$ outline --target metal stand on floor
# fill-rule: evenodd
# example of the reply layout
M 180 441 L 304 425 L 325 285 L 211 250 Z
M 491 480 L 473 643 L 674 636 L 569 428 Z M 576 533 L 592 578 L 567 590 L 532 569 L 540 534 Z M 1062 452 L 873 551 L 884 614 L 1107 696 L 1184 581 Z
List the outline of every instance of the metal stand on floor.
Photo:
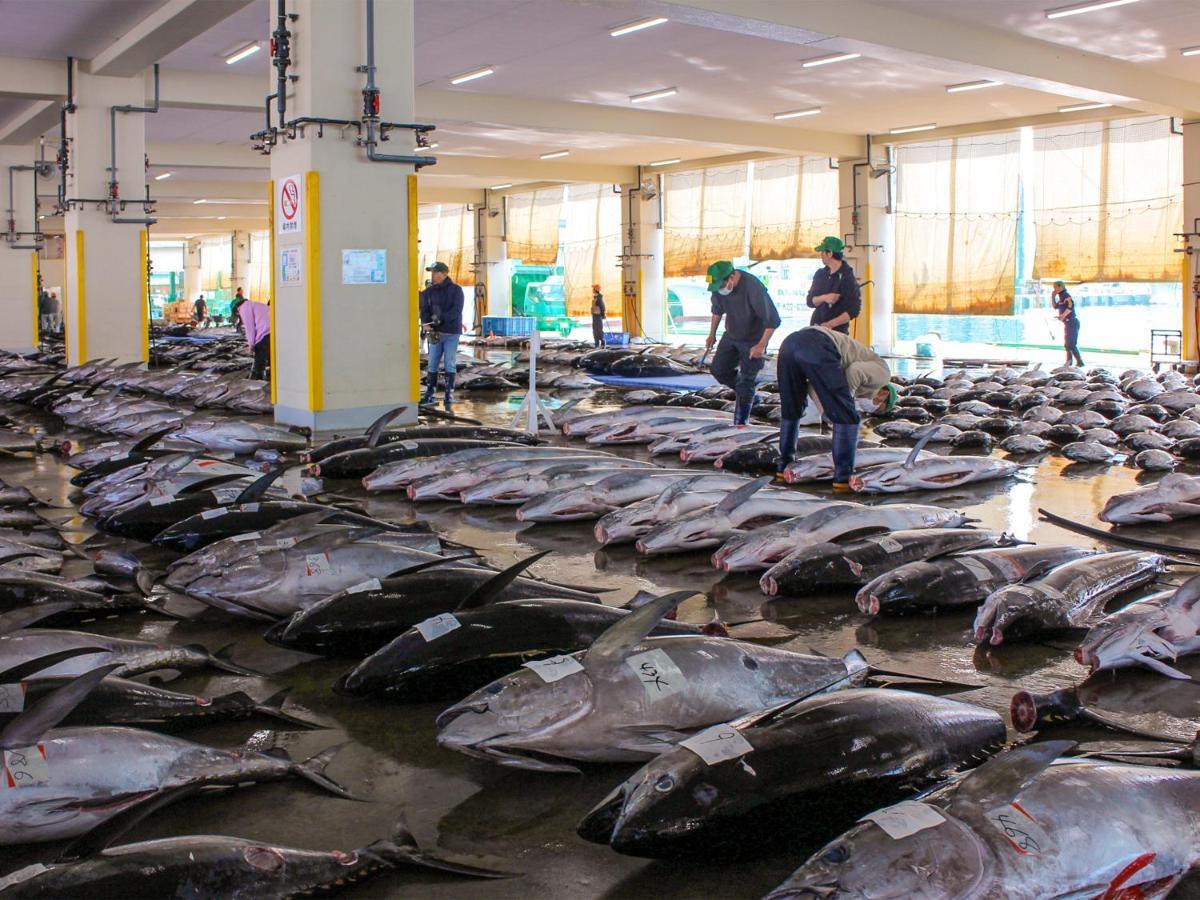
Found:
M 525 430 L 531 434 L 539 434 L 539 415 L 551 431 L 555 430 L 550 411 L 541 401 L 537 393 L 536 383 L 537 379 L 537 356 L 540 343 L 540 335 L 535 324 L 530 339 L 529 384 L 526 395 L 512 422 L 512 428 L 516 430 L 524 415 L 525 419 Z

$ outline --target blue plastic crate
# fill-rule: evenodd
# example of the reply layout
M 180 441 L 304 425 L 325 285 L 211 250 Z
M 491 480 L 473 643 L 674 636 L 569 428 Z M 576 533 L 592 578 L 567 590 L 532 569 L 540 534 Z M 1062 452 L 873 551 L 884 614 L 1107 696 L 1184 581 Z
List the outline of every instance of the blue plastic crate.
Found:
M 605 331 L 604 336 L 606 346 L 627 346 L 630 342 L 630 334 L 627 332 L 611 332 Z
M 483 316 L 482 321 L 482 330 L 484 335 L 492 334 L 505 337 L 518 336 L 527 336 L 533 333 L 537 320 L 533 317 L 513 317 Z

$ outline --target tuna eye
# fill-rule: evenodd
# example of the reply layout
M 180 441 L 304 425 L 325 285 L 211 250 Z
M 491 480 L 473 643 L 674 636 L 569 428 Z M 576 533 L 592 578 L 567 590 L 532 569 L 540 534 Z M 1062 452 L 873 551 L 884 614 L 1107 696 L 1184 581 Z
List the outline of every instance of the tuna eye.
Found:
M 484 693 L 495 694 L 500 693 L 503 689 L 503 683 L 495 682 L 484 688 Z
M 663 774 L 655 783 L 655 789 L 660 792 L 666 793 L 670 791 L 674 788 L 675 784 L 674 778 L 668 774 Z
M 821 858 L 824 862 L 836 865 L 841 864 L 847 861 L 850 855 L 849 849 L 844 845 L 836 845 L 828 850 Z

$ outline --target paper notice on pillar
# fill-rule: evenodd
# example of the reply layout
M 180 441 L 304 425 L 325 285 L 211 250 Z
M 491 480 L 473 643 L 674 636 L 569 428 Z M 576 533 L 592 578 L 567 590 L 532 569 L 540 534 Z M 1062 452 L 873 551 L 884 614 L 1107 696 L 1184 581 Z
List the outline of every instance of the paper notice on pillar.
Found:
M 342 249 L 342 281 L 343 285 L 386 284 L 387 280 L 386 265 L 386 249 Z
M 300 248 L 282 248 L 280 252 L 280 260 L 279 281 L 281 285 L 299 285 L 302 281 L 302 258 Z
M 303 204 L 304 186 L 303 175 L 285 177 L 278 182 L 275 214 L 278 235 L 299 235 L 303 230 Z

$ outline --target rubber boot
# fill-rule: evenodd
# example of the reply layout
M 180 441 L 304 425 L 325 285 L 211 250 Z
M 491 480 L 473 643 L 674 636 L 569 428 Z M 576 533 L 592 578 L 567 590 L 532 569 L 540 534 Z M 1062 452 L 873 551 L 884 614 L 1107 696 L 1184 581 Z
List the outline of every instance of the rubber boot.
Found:
M 834 424 L 832 426 L 832 454 L 834 466 L 833 488 L 835 492 L 849 491 L 851 478 L 853 474 L 859 433 L 859 424 Z
M 735 427 L 744 427 L 747 423 L 749 412 L 745 405 L 740 400 L 735 403 L 734 419 L 733 423 Z
M 786 468 L 794 459 L 799 430 L 799 419 L 781 419 L 779 446 L 780 459 L 777 465 L 777 480 L 782 480 L 782 474 Z
M 455 384 L 456 373 L 447 373 L 445 377 L 444 407 L 447 412 L 452 411 L 453 403 L 453 392 Z
M 425 393 L 421 401 L 421 405 L 432 405 L 435 401 L 435 395 L 437 390 L 438 380 L 438 372 L 430 372 L 427 377 L 427 383 Z

